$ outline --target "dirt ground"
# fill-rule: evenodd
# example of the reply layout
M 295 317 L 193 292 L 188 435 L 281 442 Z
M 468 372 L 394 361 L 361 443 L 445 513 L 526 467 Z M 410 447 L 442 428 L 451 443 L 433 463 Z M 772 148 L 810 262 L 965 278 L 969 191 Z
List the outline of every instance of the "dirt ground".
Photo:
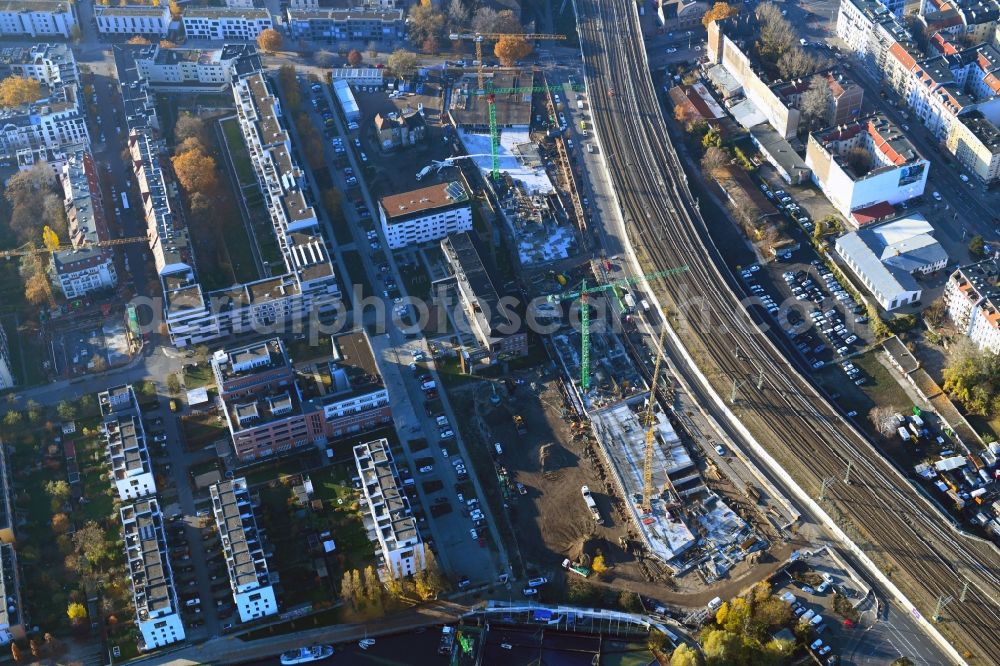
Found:
M 630 536 L 630 525 L 616 506 L 621 501 L 608 491 L 600 458 L 588 455 L 589 427 L 574 424 L 565 414 L 558 378 L 553 374 L 542 375 L 540 370 L 534 369 L 511 376 L 525 380 L 509 395 L 500 382 L 496 385 L 504 400 L 496 406 L 489 402 L 490 391 L 466 385 L 465 390 L 476 396 L 474 402 L 479 424 L 489 442 L 499 442 L 504 452 L 498 462 L 506 467 L 513 481 L 525 485 L 526 495 L 511 494 L 508 513 L 523 563 L 529 575 L 546 575 L 556 586 L 565 582 L 559 574 L 563 558 L 594 557 L 600 550 L 611 570 L 600 580 L 592 576 L 589 582 L 634 591 L 645 597 L 672 604 L 691 607 L 702 606 L 715 596 L 729 597 L 739 593 L 777 570 L 795 547 L 778 543 L 754 562 L 742 562 L 726 578 L 709 588 L 694 571 L 676 580 L 656 561 L 639 559 L 619 546 L 619 538 Z M 591 487 L 605 524 L 596 526 L 580 494 L 582 485 Z M 512 414 L 523 416 L 528 432 L 523 437 L 516 434 Z M 725 498 L 734 509 L 749 513 L 750 507 L 738 507 L 731 495 Z M 711 484 L 721 494 L 727 494 L 724 482 Z M 481 467 L 477 465 L 481 480 L 489 482 Z

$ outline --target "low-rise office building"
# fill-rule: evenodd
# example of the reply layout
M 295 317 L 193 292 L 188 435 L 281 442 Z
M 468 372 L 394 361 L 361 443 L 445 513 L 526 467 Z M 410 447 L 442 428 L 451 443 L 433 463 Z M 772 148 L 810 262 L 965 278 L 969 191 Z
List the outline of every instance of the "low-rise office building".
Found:
M 156 485 L 140 408 L 132 385 L 122 385 L 97 394 L 102 416 L 101 431 L 104 438 L 106 451 L 110 464 L 112 476 L 119 498 L 126 501 L 156 494 Z
M 274 590 L 269 580 L 268 569 L 256 523 L 246 479 L 242 477 L 214 484 L 210 488 L 213 511 L 225 558 L 234 600 L 242 623 L 277 613 L 278 608 Z
M 332 337 L 330 354 L 321 354 L 310 360 L 293 365 L 281 340 L 276 338 L 238 348 L 216 351 L 210 360 L 238 459 L 249 461 L 294 448 L 323 445 L 331 441 L 386 425 L 392 421 L 389 397 L 366 335 L 360 331 Z
M 133 602 L 136 613 L 136 627 L 140 634 L 139 646 L 141 650 L 151 650 L 184 640 L 185 633 L 171 567 L 168 557 L 163 517 L 156 498 L 148 498 L 121 507 L 120 511 L 128 570 L 133 593 Z
M 331 70 L 331 81 L 345 80 L 350 85 L 382 87 L 384 79 L 385 68 L 367 67 L 338 67 Z
M 838 238 L 835 246 L 837 252 L 858 278 L 872 294 L 883 309 L 890 311 L 920 300 L 922 289 L 914 277 L 915 274 L 927 274 L 942 268 L 947 264 L 948 256 L 944 249 L 933 237 L 933 228 L 922 215 L 916 214 L 878 224 L 872 224 Z
M 75 11 L 73 3 L 60 1 L 36 0 L 7 0 L 0 3 L 0 35 L 18 37 L 57 37 L 68 38 L 72 36 L 77 23 Z
M 379 215 L 384 236 L 390 249 L 399 249 L 439 240 L 449 235 L 472 230 L 472 221 L 470 197 L 466 187 L 461 181 L 450 181 L 398 194 L 382 197 L 379 201 Z
M 387 440 L 381 439 L 355 446 L 353 450 L 357 470 L 360 477 L 367 511 L 364 522 L 371 539 L 377 542 L 380 550 L 379 573 L 382 578 L 407 576 L 425 568 L 422 542 L 406 496 L 397 485 L 398 475 Z
M 171 19 L 168 4 L 164 3 L 158 7 L 147 5 L 133 5 L 115 6 L 94 4 L 93 10 L 98 32 L 105 34 L 144 35 L 165 37 L 169 29 Z
M 9 543 L 0 543 L 0 598 L 5 600 L 0 610 L 0 645 L 6 645 L 14 641 L 23 640 L 26 636 L 26 630 L 20 592 L 20 583 L 17 556 L 13 545 Z
M 850 220 L 852 211 L 885 202 L 895 205 L 923 195 L 929 171 L 929 163 L 906 138 L 898 127 L 880 113 L 856 122 L 810 133 L 806 156 L 806 164 L 811 171 L 813 183 L 817 184 L 837 210 Z
M 1000 354 L 1000 260 L 990 259 L 981 262 L 961 267 L 951 274 L 945 288 L 943 297 L 947 313 L 956 328 L 968 337 L 979 348 Z
M 403 38 L 406 33 L 406 17 L 403 9 L 380 9 L 358 8 L 351 9 L 331 8 L 298 8 L 288 7 L 286 11 L 286 22 L 291 38 L 324 43 L 331 43 L 347 41 L 380 42 L 392 42 Z
M 263 8 L 199 7 L 187 7 L 182 17 L 185 35 L 189 39 L 224 40 L 236 40 L 253 41 L 264 30 L 273 28 L 273 22 L 269 11 Z
M 470 362 L 488 365 L 513 358 L 526 356 L 528 352 L 527 334 L 522 325 L 523 319 L 514 312 L 514 305 L 518 300 L 513 298 L 502 301 L 469 232 L 448 235 L 440 243 L 445 259 L 454 277 L 465 316 L 479 345 L 479 349 L 467 350 Z

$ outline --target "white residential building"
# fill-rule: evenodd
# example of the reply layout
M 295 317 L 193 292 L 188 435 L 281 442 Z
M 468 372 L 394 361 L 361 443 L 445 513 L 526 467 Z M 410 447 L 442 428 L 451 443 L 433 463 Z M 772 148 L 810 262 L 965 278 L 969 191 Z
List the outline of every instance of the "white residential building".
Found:
M 122 385 L 97 394 L 102 416 L 101 430 L 105 441 L 106 453 L 110 462 L 112 476 L 119 498 L 124 501 L 132 500 L 156 494 L 156 486 L 140 408 L 132 385 Z
M 16 552 L 12 543 L 0 543 L 0 595 L 5 601 L 0 610 L 0 645 L 6 645 L 16 640 L 23 640 L 26 636 L 26 630 L 24 624 L 24 614 L 21 603 L 20 584 Z
M 225 44 L 221 49 L 162 48 L 158 45 L 150 45 L 146 51 L 136 55 L 135 62 L 139 75 L 144 78 L 152 89 L 167 92 L 224 92 L 231 84 L 232 78 L 245 70 L 261 69 L 259 58 L 254 44 Z
M 36 80 L 50 88 L 79 82 L 79 74 L 74 54 L 69 45 L 61 43 L 41 43 L 28 47 L 7 47 L 0 49 L 0 77 L 11 75 L 22 76 Z
M 77 21 L 73 3 L 60 1 L 36 0 L 7 0 L 0 3 L 0 35 L 37 37 L 54 36 L 69 38 Z
M 858 278 L 872 294 L 883 309 L 890 311 L 920 300 L 922 289 L 913 276 L 917 273 L 927 274 L 945 267 L 949 256 L 932 235 L 934 229 L 922 215 L 915 214 L 879 224 L 873 224 L 842 236 L 836 240 L 836 250 Z
M 168 3 L 164 3 L 157 7 L 145 5 L 106 6 L 95 4 L 93 10 L 98 32 L 107 34 L 142 35 L 165 37 L 169 29 L 171 19 Z
M 77 249 L 51 253 L 51 263 L 53 278 L 68 299 L 79 297 L 91 292 L 116 287 L 118 281 L 112 248 L 93 247 L 93 243 L 110 240 L 98 169 L 91 154 L 83 145 L 67 147 L 68 157 L 62 169 L 62 183 L 68 223 L 70 243 Z
M 253 8 L 203 7 L 188 7 L 182 17 L 185 35 L 189 39 L 226 40 L 255 40 L 262 31 L 274 27 L 269 10 Z
M 225 6 L 229 8 L 239 8 L 246 9 L 253 8 L 254 6 L 253 0 L 225 0 Z
M 136 626 L 141 635 L 139 646 L 141 650 L 151 650 L 184 640 L 185 632 L 167 550 L 163 517 L 156 498 L 149 498 L 120 507 L 120 517 L 122 522 L 128 571 L 130 575 L 136 616 Z
M 379 213 L 382 229 L 389 248 L 398 249 L 439 240 L 451 234 L 472 230 L 472 219 L 470 199 L 466 186 L 461 181 L 450 181 L 407 192 L 384 197 L 379 200 Z
M 353 449 L 358 473 L 360 477 L 368 514 L 365 518 L 370 540 L 378 542 L 384 561 L 384 566 L 380 566 L 380 574 L 384 580 L 389 574 L 396 577 L 410 575 L 424 568 L 423 545 L 406 496 L 401 492 L 396 483 L 397 473 L 387 439 L 382 439 L 357 445 Z
M 992 259 L 958 268 L 950 277 L 946 284 L 943 296 L 948 316 L 957 328 L 965 334 L 979 349 L 986 349 L 994 353 L 1000 353 L 1000 261 Z
M 15 381 L 12 370 L 8 339 L 4 327 L 0 324 L 0 390 L 9 389 L 15 387 Z
M 90 142 L 85 115 L 76 84 L 69 84 L 51 89 L 47 97 L 32 103 L 0 110 L 0 155 L 13 158 L 21 151 L 60 150 L 68 144 L 82 144 L 88 147 Z
M 268 577 L 268 569 L 258 532 L 246 479 L 242 477 L 212 485 L 210 489 L 215 520 L 220 535 L 235 603 L 240 615 L 241 622 L 248 622 L 266 616 L 276 614 L 278 610 L 275 594 Z
M 847 125 L 842 125 L 810 133 L 806 156 L 806 164 L 811 170 L 813 182 L 817 184 L 837 210 L 850 220 L 852 211 L 884 202 L 895 205 L 922 195 L 927 181 L 929 162 L 921 156 L 896 125 L 882 115 L 878 114 Z

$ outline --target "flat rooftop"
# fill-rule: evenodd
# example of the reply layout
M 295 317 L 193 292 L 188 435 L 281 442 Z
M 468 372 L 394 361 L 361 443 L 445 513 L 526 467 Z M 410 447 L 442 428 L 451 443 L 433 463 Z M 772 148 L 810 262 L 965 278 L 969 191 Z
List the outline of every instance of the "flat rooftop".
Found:
M 413 216 L 443 208 L 448 208 L 461 203 L 469 202 L 469 194 L 464 185 L 459 181 L 450 181 L 429 186 L 411 191 L 383 197 L 379 202 L 389 222 L 404 218 L 408 219 Z
M 246 478 L 242 477 L 212 485 L 210 489 L 216 523 L 221 539 L 231 583 L 234 592 L 244 592 L 254 588 L 268 585 L 268 569 L 260 541 Z
M 419 542 L 419 535 L 414 518 L 410 514 L 409 502 L 396 485 L 396 471 L 387 440 L 382 439 L 357 445 L 353 449 L 356 464 L 368 502 L 368 509 L 379 537 L 389 550 Z
M 288 366 L 288 361 L 284 345 L 278 337 L 267 340 L 226 350 L 215 351 L 211 359 L 211 364 L 214 372 L 220 384 L 235 378 L 253 375 L 276 368 Z
M 613 468 L 615 476 L 625 496 L 625 504 L 650 551 L 670 567 L 675 559 L 696 543 L 696 538 L 669 497 L 671 477 L 693 469 L 693 462 L 663 413 L 656 411 L 655 444 L 653 454 L 653 480 L 654 496 L 651 513 L 645 513 L 640 505 L 643 491 L 643 476 L 645 453 L 645 429 L 640 422 L 640 412 L 644 410 L 648 392 L 591 413 L 593 427 L 600 443 Z
M 133 590 L 133 601 L 139 620 L 144 621 L 176 613 L 176 595 L 170 567 L 166 554 L 166 545 L 162 515 L 155 497 L 127 505 L 122 506 L 120 510 L 128 568 Z
M 486 269 L 469 233 L 463 232 L 442 239 L 441 246 L 446 258 L 459 281 L 460 290 L 464 292 L 466 288 L 474 295 L 475 302 L 469 304 L 485 325 L 481 327 L 490 337 L 497 338 L 514 333 L 514 324 L 499 307 L 500 298 L 492 280 Z

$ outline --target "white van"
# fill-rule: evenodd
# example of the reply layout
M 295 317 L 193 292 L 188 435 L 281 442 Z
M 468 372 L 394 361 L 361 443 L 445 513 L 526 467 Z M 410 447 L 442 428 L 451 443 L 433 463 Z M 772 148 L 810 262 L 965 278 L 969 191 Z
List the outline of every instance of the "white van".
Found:
M 722 601 L 720 597 L 716 597 L 708 602 L 707 607 L 710 611 L 715 611 L 722 605 Z
M 498 442 L 494 444 L 495 451 L 497 456 L 499 456 L 503 454 L 502 445 Z
M 592 143 L 588 143 L 586 148 L 588 153 L 593 154 L 594 152 L 594 146 Z

